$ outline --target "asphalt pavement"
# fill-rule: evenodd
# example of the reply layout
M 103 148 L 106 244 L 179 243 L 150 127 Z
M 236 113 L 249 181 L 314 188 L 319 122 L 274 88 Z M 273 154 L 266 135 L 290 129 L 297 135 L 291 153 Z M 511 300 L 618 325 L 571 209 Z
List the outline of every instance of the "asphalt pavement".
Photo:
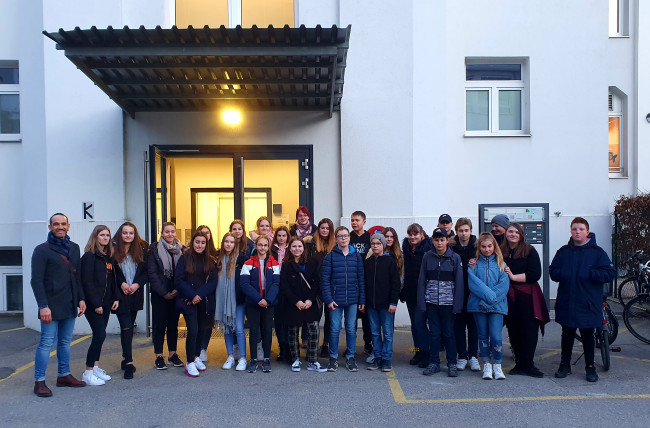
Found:
M 121 350 L 119 336 L 109 335 L 104 346 L 100 365 L 114 378 L 103 387 L 55 388 L 56 355 L 50 359 L 46 381 L 55 395 L 50 398 L 38 398 L 33 393 L 33 358 L 40 334 L 22 327 L 21 318 L 0 318 L 0 418 L 3 426 L 109 426 L 113 427 L 222 426 L 410 426 L 589 427 L 621 426 L 630 427 L 648 427 L 650 414 L 650 347 L 631 336 L 622 325 L 616 344 L 622 352 L 612 354 L 611 371 L 603 372 L 598 353 L 596 361 L 600 382 L 588 383 L 584 377 L 584 360 L 580 359 L 567 379 L 555 379 L 553 375 L 559 363 L 560 327 L 552 321 L 547 327 L 545 337 L 539 341 L 535 364 L 547 375 L 542 379 L 508 375 L 507 370 L 514 365 L 504 329 L 504 364 L 507 380 L 481 380 L 481 373 L 466 370 L 457 378 L 448 378 L 444 372 L 428 377 L 421 374 L 422 370 L 408 364 L 412 344 L 410 331 L 401 327 L 395 331 L 394 373 L 365 370 L 360 327 L 357 345 L 359 373 L 346 372 L 342 357 L 336 373 L 292 372 L 286 363 L 276 363 L 277 344 L 274 337 L 272 373 L 250 373 L 221 370 L 226 354 L 222 337 L 213 338 L 208 353 L 208 370 L 195 379 L 185 377 L 182 368 L 155 371 L 151 339 L 140 333 L 134 339 L 134 360 L 137 370 L 134 380 L 124 380 L 120 370 Z M 87 336 L 76 337 L 71 354 L 72 373 L 80 378 L 84 368 L 85 355 L 90 341 Z M 573 361 L 581 354 L 581 344 L 575 344 Z M 184 339 L 179 339 L 179 354 L 184 359 Z M 345 347 L 342 333 L 341 350 Z

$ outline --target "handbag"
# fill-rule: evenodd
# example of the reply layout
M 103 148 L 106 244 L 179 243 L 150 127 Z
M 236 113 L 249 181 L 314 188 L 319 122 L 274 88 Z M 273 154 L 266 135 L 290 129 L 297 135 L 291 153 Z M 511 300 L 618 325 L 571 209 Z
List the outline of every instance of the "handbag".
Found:
M 316 301 L 317 305 L 319 311 L 322 311 L 323 306 L 323 302 L 321 297 L 317 295 L 316 297 Z M 304 276 L 302 272 L 299 272 L 300 276 L 311 291 L 312 288 L 309 283 Z

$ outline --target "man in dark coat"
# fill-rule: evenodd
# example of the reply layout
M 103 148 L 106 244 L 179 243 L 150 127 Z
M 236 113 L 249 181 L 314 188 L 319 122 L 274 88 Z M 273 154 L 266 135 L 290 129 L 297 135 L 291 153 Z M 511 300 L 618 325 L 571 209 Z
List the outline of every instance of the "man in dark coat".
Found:
M 76 243 L 72 242 L 67 234 L 70 226 L 66 215 L 57 212 L 50 219 L 48 239 L 34 249 L 32 260 L 31 285 L 38 305 L 41 324 L 41 338 L 35 354 L 35 380 L 34 393 L 40 397 L 50 397 L 52 393 L 45 383 L 46 368 L 55 338 L 57 338 L 57 349 L 58 369 L 57 386 L 82 387 L 86 385 L 84 381 L 79 381 L 71 375 L 69 364 L 70 360 L 70 346 L 76 317 L 84 314 L 86 309 L 84 293 L 79 279 L 80 261 L 80 248 Z
M 550 278 L 559 283 L 555 307 L 555 320 L 562 326 L 561 361 L 558 371 L 554 374 L 556 378 L 563 378 L 571 373 L 571 356 L 576 330 L 580 329 L 583 345 L 586 368 L 586 379 L 590 382 L 596 382 L 598 378 L 594 363 L 594 340 L 589 339 L 594 337 L 594 328 L 601 328 L 603 319 L 602 311 L 603 285 L 616 277 L 616 271 L 604 250 L 597 245 L 595 234 L 589 232 L 589 224 L 584 218 L 576 217 L 571 224 L 571 237 L 568 244 L 558 250 L 550 266 Z

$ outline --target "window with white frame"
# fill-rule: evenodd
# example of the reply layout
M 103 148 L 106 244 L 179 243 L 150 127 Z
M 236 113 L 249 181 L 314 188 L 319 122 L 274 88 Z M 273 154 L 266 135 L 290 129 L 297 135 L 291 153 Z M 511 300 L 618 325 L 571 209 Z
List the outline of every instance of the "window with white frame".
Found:
M 22 267 L 0 267 L 0 312 L 19 312 L 23 311 L 23 286 Z
M 627 131 L 626 112 L 627 96 L 616 87 L 610 87 L 608 95 L 608 169 L 610 178 L 614 178 L 627 177 L 627 170 L 626 166 L 627 160 Z
M 624 37 L 629 36 L 629 0 L 609 0 L 609 37 Z
M 466 82 L 465 86 L 466 102 L 466 115 L 465 136 L 508 136 L 529 135 L 529 117 L 528 58 L 471 58 L 467 57 L 466 62 Z
M 233 28 L 239 25 L 245 28 L 249 28 L 255 25 L 261 28 L 270 25 L 277 27 L 288 25 L 292 27 L 297 26 L 296 19 L 297 0 L 239 0 L 175 0 L 176 25 L 181 29 L 190 25 L 196 28 L 207 25 L 213 28 L 217 28 L 222 25 Z
M 0 61 L 0 141 L 11 141 L 20 139 L 20 111 L 19 88 L 19 82 L 18 61 Z

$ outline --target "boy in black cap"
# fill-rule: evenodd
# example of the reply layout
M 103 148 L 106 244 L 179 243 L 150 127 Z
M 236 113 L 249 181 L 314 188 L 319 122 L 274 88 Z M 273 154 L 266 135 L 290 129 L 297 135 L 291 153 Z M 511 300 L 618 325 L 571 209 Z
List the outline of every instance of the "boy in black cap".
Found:
M 464 297 L 463 274 L 461 257 L 448 246 L 449 239 L 446 230 L 441 228 L 436 228 L 432 234 L 434 248 L 426 253 L 423 258 L 420 271 L 417 293 L 417 300 L 418 310 L 426 312 L 430 333 L 430 362 L 422 374 L 430 376 L 440 371 L 440 344 L 441 336 L 444 341 L 449 378 L 458 376 L 457 369 L 457 353 L 454 334 L 454 314 L 459 314 L 463 310 Z
M 448 214 L 443 214 L 439 216 L 439 221 L 437 227 L 438 228 L 443 229 L 447 232 L 447 236 L 450 240 L 452 238 L 456 235 L 455 234 L 453 230 L 453 222 L 451 216 Z

